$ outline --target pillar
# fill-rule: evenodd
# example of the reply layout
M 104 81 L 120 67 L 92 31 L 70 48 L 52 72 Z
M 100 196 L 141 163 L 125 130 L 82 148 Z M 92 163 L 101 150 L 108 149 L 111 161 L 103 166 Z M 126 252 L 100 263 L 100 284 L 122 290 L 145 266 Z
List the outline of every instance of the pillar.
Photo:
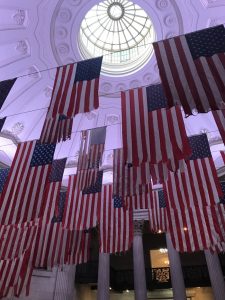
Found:
M 74 300 L 75 298 L 75 273 L 76 267 L 73 265 L 64 265 L 62 269 L 60 268 L 57 269 L 56 277 L 54 294 L 53 299 L 56 300 Z
M 146 277 L 145 272 L 144 253 L 143 248 L 142 233 L 144 221 L 134 221 L 134 229 L 133 250 L 133 255 L 134 275 L 134 284 L 135 300 L 146 300 L 147 298 Z
M 180 258 L 179 254 L 174 248 L 172 244 L 171 238 L 169 233 L 166 233 L 166 238 L 168 253 L 170 265 L 170 270 L 171 278 L 173 293 L 174 300 L 186 300 L 186 292 L 183 275 Z
M 212 253 L 208 250 L 206 250 L 204 251 L 208 269 L 210 278 L 211 284 L 213 291 L 215 300 L 224 300 L 225 296 L 225 286 L 224 279 L 221 266 L 220 263 L 217 253 Z
M 107 253 L 99 253 L 99 257 L 98 274 L 98 285 L 97 296 L 97 300 L 109 300 L 109 287 L 110 261 L 110 255 Z

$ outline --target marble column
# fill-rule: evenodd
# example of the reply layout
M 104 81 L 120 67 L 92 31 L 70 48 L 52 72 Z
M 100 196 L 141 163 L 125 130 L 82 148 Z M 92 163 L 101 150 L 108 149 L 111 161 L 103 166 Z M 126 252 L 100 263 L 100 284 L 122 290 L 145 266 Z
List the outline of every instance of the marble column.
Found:
M 133 255 L 134 275 L 134 284 L 135 300 L 146 300 L 147 298 L 146 278 L 145 271 L 144 253 L 143 248 L 142 233 L 144 221 L 134 221 L 134 228 L 133 249 Z
M 224 300 L 225 298 L 225 284 L 221 266 L 217 253 L 212 254 L 209 250 L 206 250 L 204 251 L 208 269 L 210 278 L 211 284 L 213 291 L 215 300 Z
M 110 270 L 110 255 L 107 253 L 99 253 L 99 257 L 98 274 L 98 285 L 97 296 L 97 300 L 109 300 L 109 288 Z
M 186 300 L 186 292 L 183 275 L 179 253 L 175 250 L 172 244 L 171 238 L 169 233 L 166 233 L 166 238 L 168 253 L 170 265 L 170 270 L 171 278 L 173 293 L 174 300 Z
M 73 265 L 67 265 L 62 268 L 58 268 L 56 275 L 55 287 L 53 299 L 56 300 L 75 300 L 75 273 L 76 267 Z

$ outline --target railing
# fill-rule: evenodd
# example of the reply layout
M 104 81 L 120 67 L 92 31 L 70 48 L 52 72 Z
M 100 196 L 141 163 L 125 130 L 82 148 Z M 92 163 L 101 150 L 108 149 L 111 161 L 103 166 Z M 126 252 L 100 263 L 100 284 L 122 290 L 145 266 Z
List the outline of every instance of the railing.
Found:
M 186 287 L 210 286 L 210 281 L 207 266 L 205 265 L 201 265 L 199 266 L 188 266 L 182 267 L 185 284 Z M 146 280 L 148 290 L 158 289 L 171 288 L 171 282 L 170 267 L 163 267 L 161 268 L 146 268 Z M 120 291 L 134 288 L 133 275 L 133 269 L 125 270 L 117 270 L 113 268 L 110 268 L 110 286 L 114 289 Z M 76 282 L 81 283 L 97 283 L 98 271 L 98 262 L 93 262 L 83 265 L 77 266 L 76 273 Z M 225 270 L 223 267 L 223 272 L 225 276 Z

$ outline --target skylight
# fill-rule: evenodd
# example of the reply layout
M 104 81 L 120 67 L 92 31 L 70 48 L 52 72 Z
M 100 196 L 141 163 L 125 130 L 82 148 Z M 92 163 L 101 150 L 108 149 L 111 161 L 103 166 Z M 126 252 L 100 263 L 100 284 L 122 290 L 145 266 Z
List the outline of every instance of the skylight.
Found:
M 152 43 L 155 39 L 155 32 L 151 20 L 144 10 L 139 5 L 127 0 L 106 0 L 94 6 L 86 15 L 82 22 L 80 30 L 80 48 L 81 52 L 85 58 L 89 58 L 104 55 L 102 70 L 106 73 L 113 75 L 117 75 L 126 74 L 140 68 L 149 58 L 153 51 Z

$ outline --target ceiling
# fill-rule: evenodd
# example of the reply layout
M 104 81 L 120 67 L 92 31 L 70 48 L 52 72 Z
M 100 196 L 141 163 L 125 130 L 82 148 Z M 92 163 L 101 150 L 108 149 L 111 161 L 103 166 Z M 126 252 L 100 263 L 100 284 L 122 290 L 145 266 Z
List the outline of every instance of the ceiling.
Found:
M 16 144 L 21 141 L 31 140 L 39 138 L 51 96 L 56 66 L 82 60 L 79 48 L 79 30 L 81 22 L 88 10 L 99 1 L 93 0 L 22 0 L 18 1 L 10 0 L 0 0 L 0 81 L 19 76 L 0 112 L 0 117 L 7 116 L 0 138 L 0 162 L 10 165 L 16 149 Z M 107 125 L 106 143 L 103 164 L 106 168 L 112 166 L 112 149 L 121 147 L 121 111 L 119 91 L 135 87 L 156 83 L 160 81 L 155 56 L 153 55 L 148 62 L 141 69 L 128 75 L 118 76 L 101 75 L 100 84 L 100 106 L 98 110 L 88 113 L 76 116 L 73 128 L 73 135 L 71 140 L 57 145 L 56 158 L 68 156 L 66 176 L 74 171 L 80 139 L 80 130 Z M 143 8 L 149 15 L 153 23 L 158 40 L 193 31 L 215 25 L 225 23 L 225 0 L 132 0 Z M 208 113 L 184 119 L 188 136 L 202 132 L 207 132 L 217 166 L 220 166 L 219 149 L 225 149 L 212 116 Z M 105 176 L 105 181 L 108 182 L 113 178 L 110 170 Z

